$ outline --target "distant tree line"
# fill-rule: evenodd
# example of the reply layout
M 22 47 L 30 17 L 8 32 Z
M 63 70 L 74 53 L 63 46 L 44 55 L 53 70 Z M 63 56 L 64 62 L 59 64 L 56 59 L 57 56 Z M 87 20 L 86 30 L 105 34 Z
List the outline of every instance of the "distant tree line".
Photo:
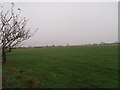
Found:
M 72 45 L 68 44 L 64 45 L 53 45 L 39 46 L 35 46 L 31 47 L 33 46 L 23 47 L 25 46 L 21 47 L 15 47 L 12 49 L 22 49 L 27 48 L 25 49 L 34 48 L 44 48 L 57 47 L 65 47 L 78 46 L 93 46 L 106 45 L 116 45 L 120 44 L 120 42 L 117 42 L 109 43 L 102 42 L 98 44 L 96 43 L 91 44 L 77 45 Z

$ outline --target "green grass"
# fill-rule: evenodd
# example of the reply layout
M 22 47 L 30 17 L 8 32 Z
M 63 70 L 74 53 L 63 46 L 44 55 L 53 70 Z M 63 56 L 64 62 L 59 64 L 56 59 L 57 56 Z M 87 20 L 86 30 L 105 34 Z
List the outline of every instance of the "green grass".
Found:
M 38 83 L 36 87 L 49 88 L 117 88 L 118 86 L 118 47 L 116 46 L 79 46 L 77 47 L 68 47 L 50 48 L 24 49 L 20 49 L 14 50 L 10 53 L 8 53 L 8 64 L 4 65 L 3 66 L 3 72 L 6 72 L 9 68 L 14 67 L 25 70 L 25 72 L 30 72 L 32 76 L 34 76 L 41 82 L 39 83 Z M 11 81 L 12 87 L 22 87 L 21 83 L 14 78 L 12 78 Z M 17 82 L 18 83 L 13 83 L 13 82 Z

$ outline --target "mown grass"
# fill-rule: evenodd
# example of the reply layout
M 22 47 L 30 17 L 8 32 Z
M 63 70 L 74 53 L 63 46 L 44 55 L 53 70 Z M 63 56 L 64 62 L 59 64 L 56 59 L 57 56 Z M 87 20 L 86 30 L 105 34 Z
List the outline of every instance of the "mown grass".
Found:
M 116 46 L 78 46 L 74 47 L 61 47 L 51 48 L 23 49 L 18 49 L 14 50 L 10 53 L 8 53 L 8 64 L 4 65 L 3 66 L 3 72 L 6 72 L 9 68 L 14 67 L 21 69 L 33 76 L 36 77 L 39 82 L 36 86 L 36 87 L 49 88 L 117 88 L 118 86 L 118 47 Z M 12 87 L 24 87 L 25 84 L 18 81 L 13 77 L 10 81 Z

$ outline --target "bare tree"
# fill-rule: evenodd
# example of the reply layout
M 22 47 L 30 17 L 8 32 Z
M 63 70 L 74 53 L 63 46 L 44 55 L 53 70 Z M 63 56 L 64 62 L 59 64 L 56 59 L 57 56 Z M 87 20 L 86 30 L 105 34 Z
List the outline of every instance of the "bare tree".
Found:
M 20 8 L 16 9 L 19 11 L 17 12 L 19 13 L 15 14 L 14 7 L 14 3 L 10 4 L 13 6 L 6 12 L 5 13 L 2 9 L 0 12 L 0 43 L 2 50 L 2 62 L 5 63 L 6 63 L 6 54 L 7 52 L 11 52 L 11 48 L 12 48 L 19 44 L 23 41 L 30 38 L 32 35 L 30 33 L 30 29 L 27 29 L 26 26 L 28 20 L 24 17 L 25 18 L 19 19 L 19 17 L 21 10 Z M 2 5 L 1 8 L 3 7 Z

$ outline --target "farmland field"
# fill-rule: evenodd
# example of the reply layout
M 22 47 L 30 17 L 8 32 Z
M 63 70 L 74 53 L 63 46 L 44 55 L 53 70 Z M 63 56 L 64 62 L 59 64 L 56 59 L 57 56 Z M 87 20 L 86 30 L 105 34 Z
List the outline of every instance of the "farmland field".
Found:
M 41 48 L 21 49 L 15 49 L 10 53 L 7 54 L 8 63 L 4 65 L 3 66 L 3 73 L 7 72 L 8 69 L 13 67 L 22 70 L 26 73 L 28 73 L 36 78 L 39 82 L 40 83 L 37 83 L 35 87 L 50 88 L 117 88 L 118 86 L 118 47 L 114 45 L 110 45 L 112 46 L 85 46 L 61 47 L 45 48 Z M 11 87 L 24 87 L 25 83 L 26 82 L 22 82 L 14 77 L 11 77 L 9 80 Z

